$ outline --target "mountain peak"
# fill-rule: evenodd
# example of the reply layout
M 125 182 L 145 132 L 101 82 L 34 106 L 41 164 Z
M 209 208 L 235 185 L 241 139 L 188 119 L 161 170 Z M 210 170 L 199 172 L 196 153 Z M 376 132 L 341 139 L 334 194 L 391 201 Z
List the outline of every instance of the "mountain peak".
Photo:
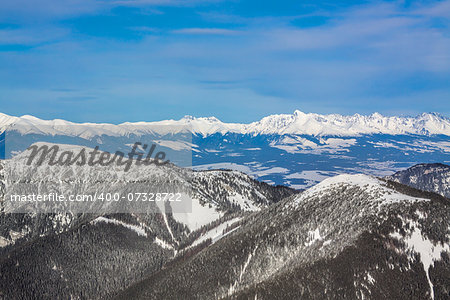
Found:
M 371 114 L 371 117 L 374 118 L 381 118 L 385 117 L 381 114 L 377 112 L 373 112 L 375 113 Z
M 307 115 L 307 114 L 299 110 L 295 110 L 293 114 L 293 115 L 297 117 L 301 117 Z
M 373 176 L 362 174 L 343 174 L 325 179 L 316 185 L 308 189 L 299 195 L 293 202 L 288 204 L 287 207 L 295 207 L 302 203 L 311 199 L 316 199 L 329 194 L 333 193 L 337 190 L 348 189 L 355 189 L 365 194 L 364 199 L 371 203 L 375 203 L 380 206 L 404 201 L 410 202 L 423 201 L 428 201 L 425 199 L 408 196 L 397 191 L 387 186 L 386 182 Z

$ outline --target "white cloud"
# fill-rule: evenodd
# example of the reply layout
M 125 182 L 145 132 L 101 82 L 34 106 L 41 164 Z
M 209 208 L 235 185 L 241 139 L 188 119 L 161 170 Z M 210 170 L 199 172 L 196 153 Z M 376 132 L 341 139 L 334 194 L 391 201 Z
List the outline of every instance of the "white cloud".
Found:
M 180 29 L 172 31 L 173 33 L 180 34 L 184 34 L 203 35 L 234 35 L 240 33 L 239 31 L 227 29 L 217 28 L 182 28 L 184 29 Z
M 1 3 L 0 17 L 4 20 L 20 20 L 23 22 L 35 22 L 36 20 L 61 19 L 70 16 L 74 16 L 93 13 L 105 8 L 105 2 L 101 1 L 83 0 L 66 0 L 62 1 L 48 0 L 2 0 Z
M 450 19 L 450 1 L 446 0 L 448 1 L 441 1 L 432 6 L 423 6 L 415 8 L 415 10 L 411 13 L 418 15 L 423 15 L 435 17 L 442 17 L 448 19 Z
M 54 40 L 59 40 L 64 37 L 68 35 L 70 31 L 66 29 L 62 28 L 52 27 L 39 27 L 37 28 L 20 28 L 4 29 L 0 29 L 0 45 L 12 45 L 16 44 L 25 45 L 33 45 Z

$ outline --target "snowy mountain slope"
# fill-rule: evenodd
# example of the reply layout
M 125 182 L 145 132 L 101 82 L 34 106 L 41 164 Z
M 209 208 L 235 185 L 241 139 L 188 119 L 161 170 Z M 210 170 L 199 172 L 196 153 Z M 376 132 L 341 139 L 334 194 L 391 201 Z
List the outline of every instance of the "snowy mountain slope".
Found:
M 384 299 L 444 299 L 448 294 L 450 242 L 450 204 L 448 200 L 435 194 L 428 194 L 399 184 L 393 185 L 388 182 L 364 175 L 341 175 L 327 180 L 299 195 L 283 201 L 244 219 L 236 230 L 197 254 L 187 258 L 181 263 L 150 276 L 145 280 L 123 292 L 118 298 L 155 299 L 184 297 L 194 299 Z
M 29 166 L 28 161 L 31 151 L 25 151 L 9 159 L 3 161 L 0 173 L 3 175 L 5 187 L 10 192 L 24 183 L 41 185 L 40 192 L 44 191 L 45 184 L 49 186 L 53 192 L 60 190 L 67 194 L 74 194 L 94 190 L 98 193 L 104 191 L 113 192 L 134 183 L 134 192 L 155 192 L 159 191 L 172 192 L 176 191 L 187 194 L 187 200 L 191 201 L 194 199 L 203 206 L 208 205 L 219 211 L 253 211 L 269 205 L 287 196 L 291 195 L 294 191 L 288 188 L 271 186 L 260 182 L 241 172 L 223 170 L 209 171 L 195 171 L 185 168 L 181 168 L 169 163 L 159 166 L 154 164 L 144 165 L 137 165 L 134 160 L 127 172 L 122 166 L 115 164 L 105 166 L 97 164 L 93 165 L 86 164 L 82 165 L 72 164 L 70 166 L 57 164 L 50 165 L 50 155 L 46 156 L 44 161 L 40 165 L 36 157 Z M 90 154 L 93 149 L 76 145 L 56 144 L 45 143 L 47 147 L 58 146 L 60 152 L 69 151 L 75 155 L 82 150 Z M 146 183 L 141 191 L 138 186 L 141 181 Z M 187 202 L 186 212 L 190 212 L 190 207 Z M 102 155 L 100 150 L 95 159 Z M 164 206 L 157 209 L 164 211 Z M 33 145 L 41 146 L 41 142 Z
M 443 164 L 436 163 L 434 164 L 419 164 L 398 172 L 390 176 L 387 176 L 386 179 L 395 181 L 418 189 L 437 193 L 450 199 L 450 166 Z
M 0 294 L 10 299 L 40 297 L 61 298 L 100 298 L 110 295 L 159 270 L 185 248 L 200 246 L 208 237 L 205 233 L 212 232 L 215 240 L 220 239 L 223 228 L 232 225 L 244 215 L 272 204 L 295 192 L 291 189 L 271 186 L 258 182 L 246 175 L 232 171 L 196 172 L 189 169 L 182 169 L 172 165 L 135 167 L 126 173 L 102 166 L 50 166 L 46 164 L 25 166 L 26 156 L 18 155 L 11 159 L 0 162 L 1 211 L 0 216 Z M 30 184 L 37 183 L 41 186 L 72 193 L 79 193 L 87 190 L 108 191 L 121 188 L 120 181 L 136 181 L 147 188 L 154 187 L 155 183 L 160 187 L 166 184 L 186 188 L 192 201 L 192 212 L 168 212 L 158 205 L 152 209 L 153 213 L 101 213 L 75 213 L 69 212 L 38 214 L 5 214 L 5 202 L 10 189 L 20 182 Z M 60 145 L 65 149 L 80 146 Z
M 21 117 L 16 117 L 0 114 L 0 129 L 18 130 L 22 133 L 37 133 L 41 134 L 78 136 L 88 139 L 101 135 L 116 136 L 121 136 L 129 134 L 144 134 L 159 131 L 164 134 L 173 131 L 186 130 L 198 135 L 206 136 L 217 133 L 223 134 L 230 133 L 249 134 L 253 135 L 264 134 L 274 134 L 281 135 L 288 134 L 322 136 L 356 136 L 364 134 L 388 134 L 392 135 L 405 134 L 430 135 L 450 135 L 450 119 L 435 113 L 424 113 L 415 117 L 387 117 L 377 113 L 367 116 L 356 114 L 352 116 L 346 116 L 334 114 L 328 115 L 323 115 L 311 113 L 304 113 L 297 110 L 292 114 L 284 114 L 267 116 L 259 121 L 248 124 L 224 123 L 214 117 L 198 118 L 187 116 L 179 120 L 169 120 L 154 122 L 128 122 L 117 125 L 109 124 L 84 123 L 80 124 L 57 119 L 49 121 L 26 115 Z
M 173 212 L 173 218 L 188 228 L 188 232 L 195 230 L 222 217 L 227 213 L 259 210 L 295 193 L 292 189 L 281 187 L 275 187 L 255 180 L 248 175 L 239 172 L 222 170 L 214 171 L 196 171 L 180 168 L 171 164 L 159 166 L 153 164 L 137 166 L 133 164 L 129 171 L 125 173 L 120 166 L 99 166 L 77 165 L 65 166 L 57 165 L 49 166 L 47 157 L 42 165 L 38 166 L 36 159 L 31 165 L 27 165 L 28 153 L 23 152 L 12 159 L 2 161 L 0 173 L 3 199 L 0 206 L 5 213 L 22 208 L 10 202 L 10 194 L 32 193 L 35 186 L 39 188 L 39 193 L 44 194 L 46 190 L 67 195 L 86 194 L 92 191 L 110 193 L 120 192 L 125 189 L 134 192 L 149 192 L 166 191 L 181 192 L 186 194 L 184 205 L 170 208 L 149 203 L 149 207 L 117 206 L 109 207 L 108 204 L 101 206 L 62 206 L 56 206 L 65 213 L 90 212 L 96 214 L 120 212 L 132 212 L 137 213 L 154 212 L 158 213 Z M 84 148 L 74 145 L 58 145 L 62 151 L 70 149 L 74 151 Z M 71 219 L 65 220 L 67 228 L 76 220 Z M 55 225 L 55 233 L 65 229 Z M 18 232 L 23 232 L 25 228 L 14 228 Z

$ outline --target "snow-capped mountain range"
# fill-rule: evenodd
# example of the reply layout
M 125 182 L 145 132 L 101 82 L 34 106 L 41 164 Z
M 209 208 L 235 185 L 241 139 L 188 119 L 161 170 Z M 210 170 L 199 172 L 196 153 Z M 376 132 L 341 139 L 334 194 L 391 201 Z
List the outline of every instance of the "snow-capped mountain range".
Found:
M 312 113 L 305 113 L 297 110 L 292 114 L 286 114 L 272 115 L 265 117 L 259 121 L 247 124 L 233 123 L 225 123 L 214 117 L 206 117 L 196 118 L 188 115 L 179 120 L 168 120 L 152 122 L 126 122 L 118 125 L 103 123 L 75 123 L 59 119 L 51 120 L 44 120 L 28 115 L 16 117 L 0 113 L 0 129 L 14 129 L 19 130 L 23 133 L 60 134 L 90 138 L 101 135 L 118 136 L 130 134 L 144 134 L 155 130 L 155 126 L 167 129 L 172 127 L 173 130 L 189 130 L 193 133 L 205 136 L 217 133 L 225 134 L 232 133 L 257 135 L 262 134 L 281 135 L 288 134 L 322 136 L 358 136 L 364 134 L 383 134 L 396 135 L 405 134 L 428 135 L 445 135 L 450 136 L 450 119 L 436 113 L 424 113 L 414 117 L 388 117 L 377 113 L 367 116 L 357 114 L 350 116 L 345 116 L 337 114 L 323 115 Z
M 282 184 L 298 189 L 304 189 L 328 177 L 344 173 L 362 173 L 380 176 L 384 176 L 419 163 L 430 163 L 437 162 L 446 164 L 450 162 L 450 119 L 435 113 L 426 113 L 413 117 L 387 117 L 376 113 L 369 116 L 355 115 L 351 116 L 308 114 L 296 111 L 292 114 L 268 116 L 257 122 L 247 124 L 225 123 L 213 117 L 207 118 L 184 117 L 180 120 L 170 120 L 155 122 L 124 123 L 117 125 L 109 124 L 87 123 L 79 124 L 57 119 L 48 121 L 29 116 L 16 117 L 0 114 L 0 132 L 6 129 L 6 159 L 27 148 L 30 144 L 40 141 L 61 144 L 83 145 L 92 148 L 99 145 L 101 150 L 129 152 L 134 142 L 155 143 L 170 156 L 172 162 L 183 167 L 193 166 L 196 170 L 229 169 L 240 171 L 271 184 Z M 0 137 L 0 157 L 2 157 L 2 141 Z

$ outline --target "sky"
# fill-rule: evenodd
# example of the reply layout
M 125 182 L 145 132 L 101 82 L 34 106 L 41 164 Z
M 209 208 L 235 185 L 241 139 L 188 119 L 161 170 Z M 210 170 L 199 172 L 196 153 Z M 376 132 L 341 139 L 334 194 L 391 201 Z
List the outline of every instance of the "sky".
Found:
M 151 121 L 180 118 L 185 115 L 214 116 L 226 122 L 252 122 L 270 114 L 291 113 L 297 109 L 305 112 L 350 114 L 379 112 L 386 115 L 416 115 L 422 112 L 436 112 L 450 116 L 450 1 L 365 1 L 307 0 L 303 1 L 281 0 L 274 1 L 166 0 L 2 0 L 0 12 L 0 112 L 17 116 L 28 114 L 45 119 L 61 118 L 77 122 L 100 122 Z

